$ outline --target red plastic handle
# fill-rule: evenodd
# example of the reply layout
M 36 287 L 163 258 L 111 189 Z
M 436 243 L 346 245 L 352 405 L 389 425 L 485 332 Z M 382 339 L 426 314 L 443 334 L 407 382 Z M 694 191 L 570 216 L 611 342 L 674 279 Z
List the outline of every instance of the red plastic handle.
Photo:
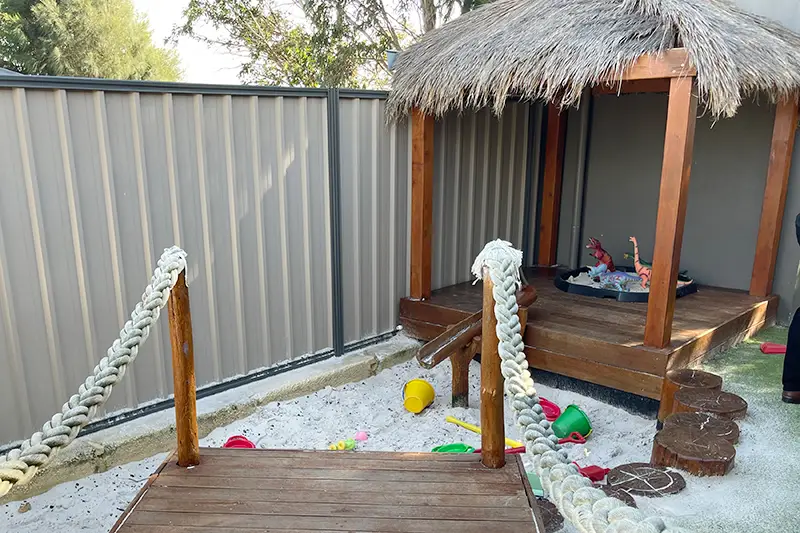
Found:
M 566 437 L 559 439 L 558 444 L 570 443 L 583 444 L 587 441 L 579 432 L 576 431 L 571 433 Z

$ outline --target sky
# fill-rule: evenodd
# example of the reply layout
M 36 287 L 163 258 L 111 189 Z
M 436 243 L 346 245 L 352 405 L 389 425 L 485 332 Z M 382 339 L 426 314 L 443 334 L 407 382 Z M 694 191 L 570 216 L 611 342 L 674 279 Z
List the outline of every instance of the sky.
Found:
M 200 42 L 183 37 L 176 48 L 180 56 L 182 68 L 184 72 L 182 81 L 192 83 L 237 84 L 241 83 L 238 78 L 237 73 L 242 62 L 240 58 Z M 182 22 L 182 11 L 189 0 L 132 0 L 134 6 L 138 12 L 144 14 L 148 19 L 155 44 L 163 46 L 163 42 L 171 33 L 174 26 Z

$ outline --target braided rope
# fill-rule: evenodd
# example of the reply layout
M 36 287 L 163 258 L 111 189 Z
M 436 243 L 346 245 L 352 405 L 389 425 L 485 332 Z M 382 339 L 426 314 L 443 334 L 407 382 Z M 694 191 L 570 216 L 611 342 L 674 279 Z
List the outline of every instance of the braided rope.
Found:
M 483 276 L 483 268 L 487 267 L 494 286 L 493 293 L 502 373 L 505 379 L 505 391 L 511 398 L 517 422 L 523 433 L 527 451 L 532 454 L 535 469 L 549 498 L 564 516 L 582 533 L 688 533 L 682 529 L 666 527 L 662 519 L 654 516 L 648 517 L 639 510 L 628 506 L 620 500 L 606 495 L 602 490 L 593 487 L 591 481 L 580 474 L 576 466 L 570 462 L 566 452 L 559 443 L 543 413 L 525 355 L 518 314 L 516 292 L 520 285 L 519 271 L 522 261 L 522 252 L 513 248 L 510 243 L 498 239 L 487 244 L 473 264 L 472 272 L 480 280 Z
M 52 418 L 43 425 L 42 430 L 35 433 L 19 447 L 0 456 L 0 497 L 6 495 L 14 486 L 27 483 L 58 451 L 71 443 L 109 397 L 113 388 L 124 376 L 127 368 L 137 357 L 140 345 L 146 340 L 153 325 L 158 320 L 161 310 L 166 304 L 180 272 L 186 268 L 185 252 L 176 246 L 165 250 L 159 260 L 150 282 L 120 333 L 119 337 L 80 387 L 77 394 L 73 395 Z

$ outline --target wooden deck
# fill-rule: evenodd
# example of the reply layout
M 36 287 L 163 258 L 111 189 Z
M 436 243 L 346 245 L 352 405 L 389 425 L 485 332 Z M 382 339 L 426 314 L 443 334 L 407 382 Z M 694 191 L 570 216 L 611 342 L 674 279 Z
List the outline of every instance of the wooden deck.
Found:
M 222 449 L 201 449 L 201 463 L 188 469 L 177 466 L 174 455 L 164 462 L 113 527 L 111 533 L 200 533 L 265 532 L 288 530 L 295 532 L 330 531 L 437 533 L 544 533 L 542 520 L 518 455 L 509 455 L 505 468 L 489 469 L 480 465 L 480 454 L 395 453 Z
M 663 349 L 645 348 L 643 343 L 647 304 L 625 303 L 564 293 L 554 286 L 555 269 L 526 269 L 527 281 L 538 291 L 538 299 L 529 311 L 527 327 L 524 338 L 529 362 L 533 367 L 655 399 L 659 399 L 663 376 L 670 369 L 690 366 L 703 360 L 707 355 L 750 336 L 775 321 L 778 297 L 752 297 L 745 292 L 701 286 L 699 291 L 676 301 L 671 345 Z M 481 309 L 481 286 L 468 282 L 434 291 L 430 299 L 425 301 L 400 300 L 400 320 L 407 334 L 423 340 L 430 340 L 453 324 Z

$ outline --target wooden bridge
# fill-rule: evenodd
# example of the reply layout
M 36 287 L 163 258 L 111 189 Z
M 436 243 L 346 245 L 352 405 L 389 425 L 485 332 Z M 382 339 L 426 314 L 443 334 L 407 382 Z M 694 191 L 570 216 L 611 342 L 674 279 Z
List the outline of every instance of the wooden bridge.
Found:
M 147 482 L 111 530 L 115 533 L 240 533 L 283 531 L 303 532 L 322 531 L 438 533 L 544 533 L 543 522 L 519 455 L 505 455 L 503 403 L 503 386 L 493 315 L 489 314 L 483 324 L 482 396 L 481 400 L 482 454 L 220 449 L 199 448 L 197 428 L 192 337 L 188 292 L 182 272 L 168 303 L 172 351 L 178 447 Z M 491 281 L 486 282 L 487 295 L 491 299 Z

